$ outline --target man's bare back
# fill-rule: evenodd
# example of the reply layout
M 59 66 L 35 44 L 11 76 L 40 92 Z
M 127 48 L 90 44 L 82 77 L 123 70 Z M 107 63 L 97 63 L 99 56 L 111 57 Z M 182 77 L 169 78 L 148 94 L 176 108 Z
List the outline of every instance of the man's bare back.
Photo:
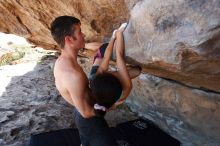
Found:
M 57 88 L 62 96 L 67 102 L 76 107 L 83 116 L 84 111 L 88 117 L 91 117 L 87 114 L 89 114 L 93 115 L 92 110 L 93 112 L 93 108 L 88 105 L 88 99 L 89 99 L 91 94 L 90 94 L 88 86 L 88 80 L 85 73 L 84 72 L 77 62 L 73 60 L 70 58 L 65 57 L 61 55 L 57 60 L 55 64 L 54 70 L 55 82 Z

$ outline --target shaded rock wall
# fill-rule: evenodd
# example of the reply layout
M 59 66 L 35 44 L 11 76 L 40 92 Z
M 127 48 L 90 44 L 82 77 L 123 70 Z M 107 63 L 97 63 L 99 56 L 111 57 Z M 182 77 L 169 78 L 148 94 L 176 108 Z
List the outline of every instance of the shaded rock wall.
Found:
M 100 0 L 83 1 L 69 0 L 64 2 L 52 0 L 50 1 L 41 1 L 37 0 L 28 2 L 24 0 L 12 1 L 0 1 L 0 7 L 3 15 L 0 15 L 0 31 L 4 32 L 17 34 L 26 38 L 37 45 L 43 46 L 48 49 L 56 49 L 56 45 L 50 36 L 49 29 L 49 25 L 54 18 L 60 15 L 73 15 L 81 19 L 82 23 L 82 28 L 86 36 L 87 42 L 96 41 L 100 41 L 110 36 L 112 31 L 121 23 L 129 19 L 129 24 L 124 33 L 125 38 L 127 62 L 133 64 L 137 64 L 143 66 L 143 74 L 134 82 L 135 86 L 130 98 L 129 102 L 134 111 L 152 120 L 165 130 L 178 139 L 185 145 L 219 145 L 220 141 L 219 137 L 220 133 L 219 123 L 220 123 L 219 111 L 220 89 L 220 41 L 220 2 L 217 0 L 177 0 L 179 1 L 168 0 L 165 2 L 161 0 L 116 0 L 118 1 Z M 151 78 L 156 78 L 156 80 L 151 80 Z
M 110 32 L 120 24 L 120 22 L 127 20 L 129 15 L 125 2 L 122 0 L 113 1 L 105 0 L 89 0 L 91 1 L 83 0 L 80 1 L 76 0 L 59 1 L 55 0 L 47 1 L 36 0 L 32 1 L 20 0 L 17 1 L 11 0 L 7 1 L 1 1 L 0 4 L 1 13 L 0 18 L 1 21 L 0 26 L 0 30 L 1 32 L 17 34 L 26 38 L 33 43 L 46 49 L 56 49 L 56 43 L 51 39 L 49 28 L 50 28 L 50 24 L 57 16 L 64 15 L 72 15 L 78 18 L 82 21 L 82 29 L 86 35 L 86 39 L 89 41 L 101 41 L 104 36 L 110 35 Z
M 206 92 L 198 89 L 193 89 L 189 87 L 180 84 L 173 81 L 167 80 L 153 76 L 149 74 L 141 74 L 138 78 L 133 81 L 134 88 L 132 92 L 127 101 L 132 109 L 141 115 L 151 120 L 173 136 L 181 141 L 183 145 L 190 146 L 201 146 L 203 145 L 218 146 L 220 142 L 220 136 L 219 138 L 220 130 L 220 114 L 219 116 L 220 108 L 220 95 L 215 93 L 210 92 Z

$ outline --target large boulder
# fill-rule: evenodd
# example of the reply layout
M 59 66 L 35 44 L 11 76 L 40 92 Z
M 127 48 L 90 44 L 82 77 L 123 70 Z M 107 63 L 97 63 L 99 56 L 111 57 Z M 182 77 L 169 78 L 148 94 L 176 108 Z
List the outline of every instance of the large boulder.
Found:
M 161 0 L 147 1 L 148 0 L 137 3 L 130 12 L 129 24 L 124 33 L 125 37 L 126 53 L 128 62 L 138 64 L 143 67 L 143 72 L 148 73 L 140 76 L 134 83 L 134 89 L 128 101 L 133 110 L 150 119 L 178 139 L 185 145 L 208 145 L 215 146 L 219 145 L 220 141 L 219 134 L 220 136 L 220 118 L 219 114 L 220 108 L 220 45 L 220 3 L 217 1 L 202 1 L 198 0 L 190 1 L 186 0 L 174 1 L 170 0 L 163 4 Z M 152 76 L 153 75 L 164 78 L 163 79 Z
M 127 55 L 131 61 L 136 62 L 144 66 L 146 72 L 165 78 L 172 79 L 190 86 L 198 88 L 210 90 L 214 92 L 220 92 L 220 73 L 220 29 L 219 25 L 220 23 L 220 5 L 219 1 L 206 1 L 196 0 L 192 1 L 188 0 L 181 0 L 177 2 L 170 0 L 163 4 L 161 0 L 147 1 L 148 0 L 137 3 L 130 13 L 131 16 L 129 20 L 129 24 L 126 30 L 125 38 Z

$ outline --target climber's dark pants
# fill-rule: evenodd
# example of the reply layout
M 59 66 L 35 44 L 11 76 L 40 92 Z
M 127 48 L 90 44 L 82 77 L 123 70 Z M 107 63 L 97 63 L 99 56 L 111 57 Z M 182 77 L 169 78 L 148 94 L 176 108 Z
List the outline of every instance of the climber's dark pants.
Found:
M 78 111 L 77 111 L 75 107 L 73 111 L 74 119 L 75 123 L 79 131 L 80 138 L 81 140 L 82 146 L 116 146 L 116 144 L 115 140 L 112 136 L 112 134 L 109 127 L 104 118 L 99 117 L 95 116 L 91 118 L 83 118 Z

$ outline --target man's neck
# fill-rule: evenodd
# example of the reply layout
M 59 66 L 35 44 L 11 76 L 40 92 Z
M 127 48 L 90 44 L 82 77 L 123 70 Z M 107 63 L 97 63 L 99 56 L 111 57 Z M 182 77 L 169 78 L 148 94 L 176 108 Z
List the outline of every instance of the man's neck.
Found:
M 78 50 L 73 48 L 67 47 L 66 47 L 62 50 L 61 54 L 63 57 L 68 58 L 75 62 L 77 62 L 77 60 Z

